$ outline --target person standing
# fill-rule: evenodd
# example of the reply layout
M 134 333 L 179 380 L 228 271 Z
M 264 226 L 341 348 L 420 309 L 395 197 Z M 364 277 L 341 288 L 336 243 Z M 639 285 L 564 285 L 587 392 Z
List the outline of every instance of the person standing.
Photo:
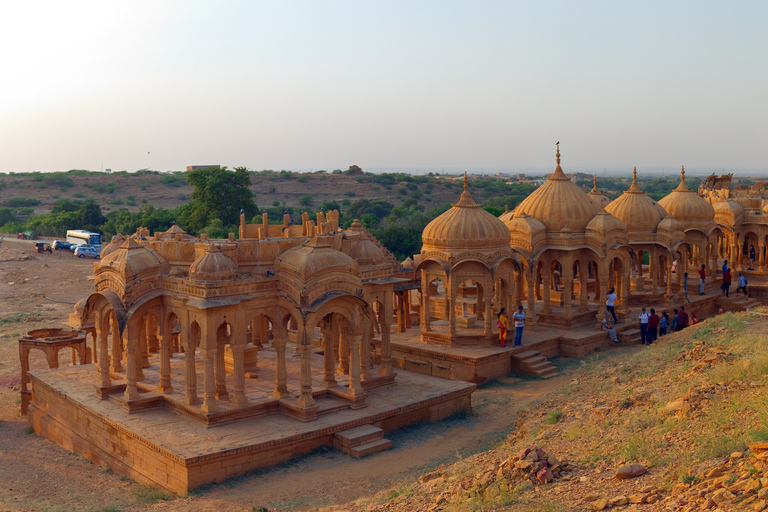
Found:
M 617 296 L 615 292 L 615 288 L 611 288 L 611 289 L 606 298 L 606 304 L 607 310 L 611 313 L 614 323 L 614 324 L 618 324 L 617 318 L 616 316 L 614 307 Z
M 706 267 L 704 263 L 703 265 L 702 263 L 700 271 L 699 269 L 700 281 L 700 285 L 699 294 L 701 295 L 705 295 L 705 287 L 706 271 Z
M 650 315 L 648 321 L 648 344 L 651 344 L 652 342 L 657 340 L 657 333 L 660 320 L 659 316 L 656 313 L 654 308 L 650 308 Z
M 754 270 L 754 267 L 756 258 L 756 254 L 755 250 L 754 245 L 750 245 L 749 254 L 750 263 L 749 270 Z
M 722 272 L 725 273 L 728 269 L 728 261 L 729 260 L 725 259 L 722 268 Z
M 501 347 L 505 347 L 505 342 L 507 333 L 508 325 L 508 318 L 505 314 L 505 308 L 501 308 L 498 314 L 497 326 L 500 330 L 499 335 L 500 343 Z
M 723 273 L 723 279 L 721 288 L 725 294 L 727 299 L 729 296 L 729 290 L 731 285 L 732 279 L 732 275 L 729 268 L 726 267 Z
M 679 313 L 678 309 L 674 309 L 670 327 L 669 332 L 672 333 L 676 332 L 679 329 L 677 329 L 679 318 L 678 313 Z
M 663 336 L 667 334 L 667 330 L 669 326 L 669 321 L 668 312 L 664 311 L 660 320 L 659 327 L 659 336 Z
M 739 277 L 737 278 L 737 282 L 738 286 L 736 291 L 737 295 L 740 290 L 743 290 L 745 297 L 747 296 L 747 283 L 748 285 L 746 278 L 741 271 L 740 273 L 739 271 Z
M 686 271 L 684 274 L 683 285 L 683 287 L 685 298 L 687 302 L 691 302 L 690 301 L 687 295 L 688 287 L 688 274 Z
M 676 330 L 680 331 L 688 326 L 688 315 L 685 311 L 684 306 L 681 306 L 678 315 L 678 320 Z
M 639 316 L 641 339 L 641 344 L 645 344 L 648 340 L 648 323 L 650 315 L 646 312 L 646 308 L 642 306 L 642 311 Z
M 522 338 L 524 326 L 526 315 L 521 304 L 518 307 L 518 311 L 513 315 L 513 319 L 515 323 L 515 331 L 514 346 L 522 346 Z

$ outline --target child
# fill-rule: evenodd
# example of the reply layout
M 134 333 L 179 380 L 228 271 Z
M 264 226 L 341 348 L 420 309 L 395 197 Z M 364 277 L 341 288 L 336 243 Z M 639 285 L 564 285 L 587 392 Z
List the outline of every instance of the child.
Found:
M 668 327 L 669 327 L 669 319 L 668 314 L 665 310 L 662 314 L 662 318 L 660 319 L 659 328 L 659 336 L 663 336 L 666 335 Z

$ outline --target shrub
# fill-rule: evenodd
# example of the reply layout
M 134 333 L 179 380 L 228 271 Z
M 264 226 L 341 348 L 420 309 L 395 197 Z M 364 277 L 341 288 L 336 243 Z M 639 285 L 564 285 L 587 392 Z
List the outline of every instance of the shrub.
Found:
M 352 190 L 347 190 L 343 193 L 347 196 L 352 197 L 356 196 L 356 193 Z
M 13 208 L 22 207 L 32 207 L 37 206 L 41 203 L 38 199 L 31 198 L 13 197 L 4 202 L 5 206 Z
M 561 419 L 563 414 L 563 412 L 559 410 L 552 412 L 548 414 L 545 420 L 546 425 L 547 424 L 554 424 L 558 423 Z
M 297 178 L 297 182 L 302 183 L 304 183 L 308 181 L 310 176 L 304 175 L 303 174 Z
M 170 187 L 175 188 L 183 186 L 187 183 L 186 177 L 182 176 L 178 174 L 174 173 L 175 174 L 166 174 L 160 177 L 160 184 Z
M 311 206 L 314 200 L 312 196 L 307 194 L 298 197 L 298 203 L 303 206 Z

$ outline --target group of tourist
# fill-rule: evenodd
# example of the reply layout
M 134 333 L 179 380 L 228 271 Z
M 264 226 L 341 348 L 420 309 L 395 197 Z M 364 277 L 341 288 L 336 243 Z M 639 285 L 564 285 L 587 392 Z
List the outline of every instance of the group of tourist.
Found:
M 674 309 L 671 321 L 667 312 L 663 311 L 659 317 L 654 308 L 650 308 L 650 312 L 643 306 L 639 318 L 639 326 L 641 337 L 641 344 L 650 345 L 660 337 L 672 332 L 680 331 L 689 326 L 698 323 L 698 318 L 694 312 L 688 314 L 683 305 L 678 309 Z M 608 310 L 606 312 L 601 327 L 603 331 L 607 332 L 612 342 L 619 343 L 620 341 L 619 335 L 614 326 L 616 322 L 612 324 Z
M 728 266 L 728 260 L 725 260 L 722 269 L 722 278 L 721 291 L 725 294 L 726 298 L 729 298 L 729 293 L 732 282 L 732 275 L 731 270 Z M 740 271 L 737 280 L 737 288 L 736 293 L 743 291 L 745 297 L 748 296 L 747 288 L 748 284 L 747 279 Z M 750 260 L 751 264 L 749 269 L 753 270 L 754 263 L 753 256 L 753 246 L 750 252 Z
M 513 314 L 512 319 L 514 322 L 515 329 L 514 346 L 522 346 L 522 337 L 526 315 L 522 305 L 518 305 L 518 311 Z M 500 343 L 501 347 L 506 347 L 506 339 L 509 326 L 509 319 L 505 312 L 505 308 L 501 308 L 498 314 L 497 326 L 500 331 Z

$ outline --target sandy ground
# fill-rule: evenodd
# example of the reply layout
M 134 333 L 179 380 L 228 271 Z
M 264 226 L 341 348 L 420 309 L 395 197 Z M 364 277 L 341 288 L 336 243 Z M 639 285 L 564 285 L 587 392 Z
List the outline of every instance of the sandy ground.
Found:
M 323 450 L 274 468 L 262 470 L 196 491 L 185 497 L 170 496 L 114 474 L 31 433 L 19 411 L 20 375 L 17 342 L 19 335 L 34 328 L 63 325 L 75 302 L 90 292 L 92 284 L 87 278 L 93 271 L 93 261 L 74 258 L 67 252 L 51 255 L 37 255 L 31 242 L 6 239 L 0 243 L 0 511 L 121 510 L 250 511 L 265 507 L 269 510 L 310 510 L 347 503 L 382 490 L 397 489 L 406 479 L 413 479 L 443 463 L 452 462 L 486 449 L 505 438 L 514 424 L 519 410 L 530 401 L 564 386 L 572 378 L 569 374 L 548 381 L 507 379 L 502 386 L 486 386 L 473 394 L 473 413 L 435 423 L 424 423 L 386 434 L 395 443 L 392 450 L 357 460 L 331 450 Z M 44 358 L 33 351 L 32 369 L 45 367 Z M 69 364 L 69 351 L 61 351 L 60 365 Z

